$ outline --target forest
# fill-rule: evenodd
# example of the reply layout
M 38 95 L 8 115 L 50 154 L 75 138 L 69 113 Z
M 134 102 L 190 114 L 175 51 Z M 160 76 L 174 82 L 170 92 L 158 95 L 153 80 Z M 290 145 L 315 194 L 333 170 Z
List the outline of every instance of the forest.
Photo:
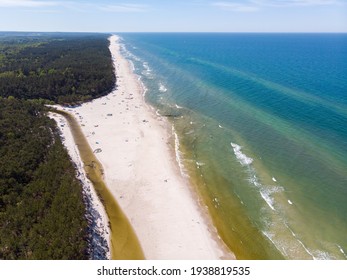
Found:
M 47 103 L 76 104 L 110 93 L 115 84 L 115 79 L 107 34 L 19 33 L 0 33 L 0 259 L 90 259 L 89 245 L 90 239 L 81 183 L 76 179 L 76 171 L 61 141 L 56 123 L 47 116 Z
M 13 96 L 22 99 L 35 99 L 48 100 L 57 103 L 76 103 L 90 100 L 97 97 L 104 95 L 111 91 L 115 84 L 115 77 L 113 71 L 113 66 L 110 62 L 111 57 L 108 47 L 109 43 L 107 39 L 108 35 L 104 34 L 82 34 L 76 33 L 68 34 L 64 33 L 32 34 L 0 33 L 0 96 L 5 97 Z
M 43 106 L 30 101 L 23 101 L 12 98 L 6 99 L 0 98 L 0 157 L 1 161 L 0 168 L 0 259 L 84 259 L 88 258 L 87 230 L 81 185 L 75 177 L 75 170 L 62 144 L 54 121 L 45 116 Z

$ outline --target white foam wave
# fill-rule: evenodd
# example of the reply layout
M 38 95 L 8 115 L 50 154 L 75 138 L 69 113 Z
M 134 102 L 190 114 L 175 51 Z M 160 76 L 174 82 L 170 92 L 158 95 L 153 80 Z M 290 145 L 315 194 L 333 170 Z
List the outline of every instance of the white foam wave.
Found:
M 341 246 L 339 245 L 336 246 L 338 247 L 340 252 L 343 254 L 346 259 L 347 259 L 347 256 L 345 252 Z
M 248 181 L 252 184 L 257 187 L 260 187 L 261 185 L 258 180 L 257 176 L 254 174 L 252 175 L 248 178 Z
M 290 232 L 295 239 L 305 251 L 305 252 L 311 256 L 313 260 L 317 259 L 314 255 L 305 245 L 297 236 L 287 223 L 285 222 L 284 224 L 285 226 Z
M 307 254 L 311 258 L 315 260 L 320 259 L 318 260 L 332 259 L 332 256 L 328 252 L 320 250 L 313 250 L 306 245 L 299 237 L 288 225 L 281 213 L 281 209 L 277 210 L 276 208 L 280 207 L 282 205 L 277 205 L 274 194 L 280 192 L 284 192 L 284 188 L 280 186 L 276 185 L 263 185 L 258 177 L 255 169 L 252 165 L 253 159 L 249 157 L 242 152 L 242 146 L 236 144 L 231 142 L 231 146 L 237 159 L 241 165 L 247 167 L 247 172 L 249 176 L 248 181 L 259 191 L 260 195 L 272 211 L 274 211 L 281 216 L 279 221 L 277 218 L 275 223 L 279 226 L 283 227 L 283 224 L 289 231 L 292 237 L 292 241 L 288 243 L 287 240 L 282 240 L 281 236 L 277 236 L 276 231 L 272 233 L 269 229 L 262 231 L 262 232 L 281 253 L 285 256 L 290 258 L 294 257 L 293 252 L 295 255 L 293 248 L 296 248 L 303 253 Z M 271 177 L 272 181 L 276 183 L 277 181 L 276 177 Z M 287 199 L 288 204 L 293 205 L 293 203 L 291 200 Z M 339 247 L 341 253 L 345 255 L 341 247 Z M 291 244 L 292 247 L 289 247 L 288 244 Z M 268 227 L 272 227 L 271 225 Z
M 167 88 L 161 83 L 159 83 L 159 91 L 162 92 L 167 92 Z
M 242 153 L 241 149 L 242 147 L 236 144 L 231 142 L 231 145 L 233 149 L 235 155 L 238 160 L 243 166 L 247 166 L 252 164 L 253 160 L 252 158 L 248 157 L 243 153 Z
M 146 76 L 149 79 L 153 79 L 154 77 L 152 73 L 152 69 L 149 66 L 147 62 L 143 62 L 143 65 L 144 71 L 142 71 L 142 74 Z
M 275 234 L 270 232 L 271 231 L 262 231 L 263 235 L 267 237 L 271 242 L 284 256 L 289 258 L 293 258 L 293 256 L 291 256 L 291 252 L 294 248 L 295 246 L 293 243 L 291 248 L 288 248 L 287 243 L 289 242 L 283 241 L 279 240 L 281 239 L 276 238 Z M 284 224 L 288 230 L 289 230 L 295 241 L 299 243 L 298 246 L 302 247 L 307 254 L 313 259 L 316 259 L 312 252 L 309 251 L 309 250 L 300 239 L 297 238 L 297 236 L 285 222 Z
M 184 134 L 189 135 L 195 132 L 195 130 L 193 129 L 189 131 Z
M 275 211 L 275 209 L 273 205 L 274 204 L 274 200 L 273 199 L 270 195 L 270 194 L 265 191 L 260 191 L 260 193 L 262 197 L 272 210 Z
M 175 107 L 178 109 L 182 109 L 184 107 L 178 106 L 180 105 L 175 104 Z
M 283 192 L 284 191 L 283 187 L 279 186 L 262 186 L 261 184 L 261 189 L 260 191 L 261 195 L 266 202 L 270 207 L 273 210 L 275 210 L 274 203 L 275 205 L 275 202 L 272 196 L 275 193 Z
M 124 57 L 131 59 L 138 62 L 141 62 L 141 59 L 136 56 L 126 49 L 125 45 L 123 44 L 120 45 L 120 50 L 122 53 Z
M 184 177 L 188 177 L 187 172 L 186 174 L 185 170 L 181 156 L 181 153 L 179 148 L 180 146 L 179 139 L 174 127 L 173 125 L 172 127 L 172 132 L 175 138 L 175 150 L 176 160 L 178 164 L 180 171 L 180 172 Z
M 148 90 L 148 89 L 143 82 L 140 75 L 139 77 L 138 75 L 138 80 L 142 90 L 142 96 L 145 97 Z
M 254 169 L 251 165 L 253 161 L 253 159 L 245 155 L 241 150 L 241 146 L 231 142 L 231 145 L 233 149 L 235 155 L 238 160 L 242 166 L 247 166 L 249 175 L 248 181 L 253 185 L 258 188 L 261 196 L 270 208 L 271 210 L 275 211 L 274 200 L 271 195 L 274 193 L 284 190 L 282 188 L 274 186 L 265 186 L 260 183 L 258 178 Z
M 314 253 L 314 260 L 331 260 L 335 258 L 332 256 L 327 252 L 319 250 L 315 250 Z
M 275 241 L 274 236 L 274 234 L 269 232 L 270 231 L 262 231 L 263 235 L 280 251 L 283 256 L 288 257 L 288 255 L 285 250 L 284 247 L 285 246 L 282 246 L 281 242 Z
M 257 175 L 256 171 L 252 165 L 253 159 L 249 157 L 242 152 L 242 147 L 239 145 L 231 142 L 232 147 L 235 155 L 241 165 L 247 167 L 247 172 L 249 175 L 248 179 L 249 183 L 255 186 L 258 190 L 262 198 L 270 208 L 272 211 L 276 211 L 275 202 L 276 202 L 273 196 L 274 193 L 283 192 L 284 188 L 280 186 L 268 185 L 263 185 L 260 181 Z M 271 181 L 278 182 L 273 176 Z M 288 199 L 288 203 L 292 205 L 292 202 Z
M 120 44 L 120 49 L 123 54 L 126 58 L 129 58 L 135 61 L 140 62 L 141 62 L 141 59 L 140 58 L 136 56 L 128 50 L 127 49 L 125 45 L 123 43 L 121 46 Z
M 133 62 L 134 61 L 128 60 L 131 66 L 132 73 L 133 72 L 135 72 L 135 66 Z
M 152 71 L 149 66 L 147 62 L 143 62 L 143 66 L 144 68 L 147 72 L 151 72 Z

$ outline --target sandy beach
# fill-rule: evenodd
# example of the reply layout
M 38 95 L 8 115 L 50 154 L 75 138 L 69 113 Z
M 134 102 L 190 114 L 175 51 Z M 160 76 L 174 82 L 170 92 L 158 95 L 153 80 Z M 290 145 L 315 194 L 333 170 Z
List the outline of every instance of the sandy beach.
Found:
M 154 110 L 144 100 L 142 86 L 137 77 L 133 74 L 128 61 L 122 57 L 117 36 L 111 36 L 110 41 L 110 47 L 115 67 L 117 78 L 117 88 L 107 96 L 94 100 L 76 108 L 63 108 L 78 120 L 87 139 L 94 152 L 104 169 L 104 180 L 132 225 L 143 249 L 146 259 L 216 259 L 233 258 L 233 255 L 226 250 L 208 216 L 203 212 L 204 207 L 198 203 L 197 196 L 192 189 L 187 178 L 182 175 L 174 154 L 172 130 L 170 124 L 163 118 L 156 115 Z M 69 150 L 76 149 L 72 141 L 65 142 Z M 62 129 L 63 136 L 67 138 L 68 129 Z
M 78 148 L 75 144 L 74 139 L 66 119 L 61 115 L 54 113 L 50 113 L 49 117 L 56 121 L 59 129 L 63 137 L 62 141 L 68 151 L 70 157 L 74 163 L 77 170 L 77 179 L 82 183 L 84 202 L 87 209 L 86 214 L 89 225 L 90 243 L 90 248 L 89 248 L 92 259 L 110 259 L 110 230 L 108 225 L 109 221 L 105 210 L 91 182 L 88 178 L 84 169 L 84 164 L 81 158 Z

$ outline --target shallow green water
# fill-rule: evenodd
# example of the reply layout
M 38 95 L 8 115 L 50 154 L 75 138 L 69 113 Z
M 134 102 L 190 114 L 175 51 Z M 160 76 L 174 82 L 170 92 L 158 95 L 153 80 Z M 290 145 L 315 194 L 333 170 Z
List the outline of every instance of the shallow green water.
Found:
M 178 136 L 176 145 L 178 158 L 183 168 L 205 200 L 221 236 L 238 258 L 257 259 L 346 259 L 347 245 L 347 103 L 347 35 L 305 34 L 121 34 L 123 41 L 123 54 L 130 59 L 146 90 L 146 99 L 164 115 L 168 115 Z

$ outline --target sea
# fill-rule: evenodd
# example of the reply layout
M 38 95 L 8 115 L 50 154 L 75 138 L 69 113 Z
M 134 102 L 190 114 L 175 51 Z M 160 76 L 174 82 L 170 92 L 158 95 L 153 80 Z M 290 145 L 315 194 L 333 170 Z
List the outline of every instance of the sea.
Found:
M 146 101 L 153 106 L 158 114 L 167 117 L 172 128 L 172 139 L 177 161 L 183 176 L 188 179 L 201 198 L 202 207 L 207 209 L 222 240 L 235 254 L 237 259 L 347 259 L 347 34 L 285 34 L 217 33 L 119 33 L 122 53 L 130 62 L 143 87 Z

